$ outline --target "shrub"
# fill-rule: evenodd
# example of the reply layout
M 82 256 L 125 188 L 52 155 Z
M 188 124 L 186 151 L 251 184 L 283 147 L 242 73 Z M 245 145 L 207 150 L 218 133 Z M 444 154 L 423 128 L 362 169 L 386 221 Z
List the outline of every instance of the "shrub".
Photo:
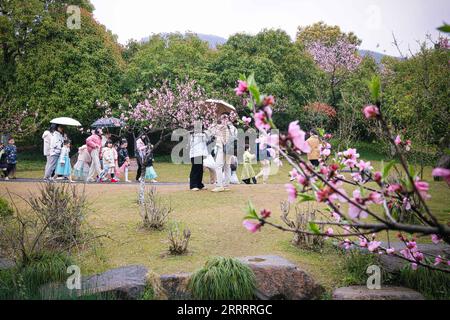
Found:
M 0 197 L 0 218 L 3 217 L 7 217 L 12 216 L 14 212 L 8 201 L 3 198 Z
M 147 283 L 145 288 L 141 296 L 141 300 L 159 300 L 166 299 L 167 297 L 162 286 L 159 275 L 153 272 L 149 271 L 146 281 Z
M 172 210 L 171 206 L 163 202 L 161 198 L 157 195 L 155 187 L 151 187 L 146 190 L 143 201 L 139 205 L 140 214 L 143 222 L 143 227 L 147 229 L 154 229 L 159 230 L 163 229 L 167 222 L 168 217 Z
M 343 270 L 345 274 L 344 281 L 345 285 L 365 285 L 369 276 L 367 273 L 367 268 L 372 265 L 376 265 L 380 266 L 377 257 L 362 251 L 356 249 L 342 252 L 343 264 Z M 391 276 L 386 272 L 382 269 L 381 281 L 385 284 L 390 282 Z
M 247 266 L 241 262 L 232 258 L 216 257 L 210 259 L 205 263 L 204 267 L 193 274 L 189 282 L 188 287 L 191 291 L 194 298 L 204 300 L 240 300 L 253 299 L 256 286 L 256 281 L 253 271 Z
M 280 203 L 281 212 L 282 212 L 281 218 L 284 223 L 291 228 L 304 231 L 309 231 L 309 222 L 316 220 L 315 212 L 312 208 L 312 206 L 309 202 L 306 209 L 302 209 L 302 207 L 295 206 L 295 220 L 290 220 L 288 216 L 290 212 L 290 205 L 288 201 L 284 201 Z M 302 249 L 314 251 L 322 251 L 324 244 L 324 238 L 319 236 L 302 233 L 294 233 L 294 237 L 292 243 L 296 246 Z M 319 227 L 320 232 L 324 233 L 324 227 L 323 225 Z
M 66 268 L 73 264 L 71 259 L 67 255 L 60 253 L 43 252 L 39 254 L 32 256 L 26 265 L 19 265 L 12 269 L 0 270 L 0 299 L 40 299 L 39 288 L 43 285 L 54 282 L 63 282 L 67 277 Z
M 399 273 L 396 278 L 396 282 L 402 285 L 418 291 L 424 295 L 428 299 L 435 299 L 450 300 L 450 274 L 442 272 L 438 272 L 425 268 L 419 268 L 416 270 L 412 270 L 409 266 L 405 266 Z
M 28 202 L 32 210 L 39 218 L 47 229 L 50 236 L 47 242 L 50 246 L 65 248 L 71 248 L 80 244 L 86 240 L 87 234 L 83 227 L 88 207 L 85 191 L 79 192 L 78 188 L 74 185 L 50 183 L 46 183 L 40 189 L 38 195 L 31 195 Z
M 30 195 L 28 199 L 24 199 L 31 207 L 31 211 L 15 210 L 10 219 L 0 219 L 0 255 L 16 261 L 18 265 L 27 266 L 37 257 L 44 256 L 47 251 L 54 253 L 63 252 L 69 253 L 74 246 L 84 245 L 96 238 L 86 229 L 85 212 L 87 207 L 84 192 L 80 194 L 75 186 L 59 185 L 49 183 L 41 187 L 39 195 Z
M 169 253 L 173 255 L 181 255 L 187 252 L 189 241 L 191 234 L 190 230 L 182 227 L 179 222 L 173 222 L 170 226 L 168 233 L 169 247 Z

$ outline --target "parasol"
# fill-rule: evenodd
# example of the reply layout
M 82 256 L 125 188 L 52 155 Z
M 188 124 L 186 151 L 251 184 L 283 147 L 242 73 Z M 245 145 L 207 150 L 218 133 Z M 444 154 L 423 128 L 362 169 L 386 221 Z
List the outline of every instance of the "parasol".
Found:
M 50 123 L 55 124 L 70 126 L 81 126 L 81 123 L 78 121 L 74 119 L 66 117 L 58 117 L 60 118 L 56 118 L 50 121 Z
M 122 127 L 123 123 L 124 122 L 119 119 L 111 117 L 107 118 L 101 118 L 95 121 L 91 126 L 93 128 L 111 128 Z
M 226 112 L 230 112 L 232 111 L 236 112 L 236 108 L 230 104 L 222 100 L 219 100 L 209 99 L 205 101 L 207 105 L 216 107 L 217 114 L 220 115 Z

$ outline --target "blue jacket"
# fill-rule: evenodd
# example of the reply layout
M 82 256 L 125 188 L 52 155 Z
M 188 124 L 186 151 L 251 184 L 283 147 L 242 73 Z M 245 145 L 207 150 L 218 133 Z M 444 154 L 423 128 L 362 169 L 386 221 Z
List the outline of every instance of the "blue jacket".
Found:
M 17 162 L 17 149 L 15 145 L 12 145 L 8 144 L 5 148 L 6 160 L 8 164 L 16 164 Z

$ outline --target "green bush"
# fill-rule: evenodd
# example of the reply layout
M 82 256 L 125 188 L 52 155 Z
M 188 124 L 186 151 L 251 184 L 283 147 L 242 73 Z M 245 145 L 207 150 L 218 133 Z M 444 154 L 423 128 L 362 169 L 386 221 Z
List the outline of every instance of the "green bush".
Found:
M 380 266 L 376 255 L 365 252 L 362 252 L 358 250 L 350 250 L 343 252 L 343 271 L 345 272 L 344 285 L 365 285 L 369 276 L 367 273 L 367 268 L 372 265 L 376 265 Z M 390 282 L 392 276 L 381 268 L 382 272 L 381 279 L 382 283 L 386 284 Z
M 252 270 L 241 262 L 232 258 L 217 257 L 209 259 L 205 264 L 204 267 L 193 274 L 189 282 L 188 286 L 191 291 L 194 298 L 202 300 L 240 300 L 253 299 L 256 286 L 256 280 Z
M 7 217 L 13 215 L 14 212 L 12 208 L 8 202 L 8 201 L 3 198 L 0 197 L 0 217 Z
M 6 270 L 0 270 L 0 299 L 40 299 L 39 288 L 43 285 L 54 282 L 64 282 L 67 277 L 66 268 L 73 264 L 71 259 L 64 254 L 60 253 L 43 252 L 38 255 L 34 255 L 30 261 L 25 265 L 20 265 L 14 268 Z
M 450 274 L 436 271 L 421 267 L 416 270 L 412 270 L 410 266 L 405 266 L 400 272 L 397 277 L 396 282 L 404 286 L 415 290 L 423 294 L 427 299 L 446 300 L 450 300 Z

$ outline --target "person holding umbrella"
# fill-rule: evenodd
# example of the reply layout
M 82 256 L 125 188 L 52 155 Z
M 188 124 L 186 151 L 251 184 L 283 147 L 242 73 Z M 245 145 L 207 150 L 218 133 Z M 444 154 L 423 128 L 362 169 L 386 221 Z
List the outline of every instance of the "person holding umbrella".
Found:
M 58 162 L 64 142 L 64 128 L 62 125 L 58 124 L 55 131 L 51 137 L 49 154 L 50 156 L 48 165 L 46 167 L 44 178 L 44 180 L 53 180 L 52 176 L 58 164 Z
M 228 190 L 228 186 L 230 182 L 231 170 L 230 163 L 231 165 L 231 157 L 234 153 L 234 142 L 237 136 L 237 130 L 230 121 L 229 117 L 229 113 L 225 112 L 220 116 L 218 124 L 212 127 L 210 130 L 215 137 L 216 145 L 216 175 L 217 179 L 216 186 L 211 192 L 222 192 Z

